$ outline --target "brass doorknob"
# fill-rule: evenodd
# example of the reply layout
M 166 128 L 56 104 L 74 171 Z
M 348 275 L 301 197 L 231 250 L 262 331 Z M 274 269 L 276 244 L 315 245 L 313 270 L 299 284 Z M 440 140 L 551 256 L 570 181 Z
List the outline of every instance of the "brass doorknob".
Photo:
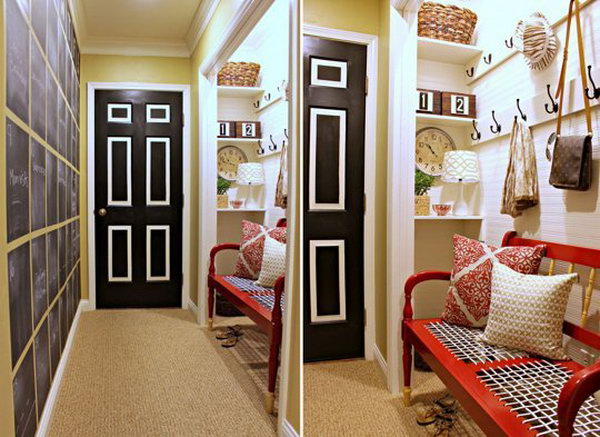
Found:
M 98 214 L 103 217 L 107 215 L 107 210 L 105 208 L 101 208 L 100 210 L 99 208 Z

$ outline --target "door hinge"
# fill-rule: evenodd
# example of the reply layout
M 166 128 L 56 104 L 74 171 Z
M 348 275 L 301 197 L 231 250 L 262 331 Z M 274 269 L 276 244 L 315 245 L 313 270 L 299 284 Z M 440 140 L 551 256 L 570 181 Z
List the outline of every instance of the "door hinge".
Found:
M 363 315 L 364 313 L 363 317 L 364 325 L 366 328 L 367 324 L 367 309 L 365 308 L 363 308 Z
M 186 195 L 182 194 L 182 209 L 185 205 L 185 196 Z
M 185 113 L 182 113 L 182 126 L 185 126 Z
M 366 214 L 367 208 L 367 197 L 366 193 L 363 193 L 363 214 Z
M 368 96 L 369 88 L 369 77 L 367 76 L 365 76 L 365 95 Z

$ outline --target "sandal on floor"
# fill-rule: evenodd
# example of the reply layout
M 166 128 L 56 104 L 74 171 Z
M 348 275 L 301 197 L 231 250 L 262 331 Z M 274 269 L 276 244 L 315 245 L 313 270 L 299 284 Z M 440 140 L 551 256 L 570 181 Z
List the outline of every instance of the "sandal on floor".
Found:
M 450 394 L 448 394 L 439 399 L 435 400 L 435 404 L 442 408 L 446 410 L 452 409 L 455 407 L 456 401 Z
M 238 341 L 238 337 L 234 335 L 227 339 L 223 341 L 222 340 L 221 346 L 225 348 L 230 348 L 236 345 Z
M 437 421 L 438 417 L 441 412 L 440 412 L 439 408 L 435 407 L 430 407 L 421 411 L 417 411 L 417 418 L 416 420 L 418 425 L 423 426 L 431 425 Z
M 236 326 L 227 328 L 219 331 L 218 332 L 216 336 L 216 339 L 221 340 L 226 340 L 232 337 L 239 337 L 243 335 L 243 333 L 237 324 Z

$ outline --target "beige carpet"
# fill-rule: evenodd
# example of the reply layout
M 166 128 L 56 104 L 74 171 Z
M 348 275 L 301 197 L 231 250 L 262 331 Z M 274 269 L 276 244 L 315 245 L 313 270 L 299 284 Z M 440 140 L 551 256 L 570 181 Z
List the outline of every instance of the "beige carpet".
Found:
M 262 333 L 248 329 L 244 339 L 232 350 L 222 349 L 213 334 L 199 327 L 189 312 L 182 310 L 118 310 L 89 312 L 82 315 L 53 415 L 49 436 L 74 437 L 100 436 L 104 437 L 171 436 L 275 436 L 275 417 L 265 414 L 263 406 L 263 397 L 266 360 L 254 350 L 249 356 L 244 342 L 267 342 Z
M 381 371 L 376 363 L 362 360 L 353 360 L 304 365 L 304 437 L 329 436 L 354 436 L 358 437 L 379 436 L 402 436 L 413 437 L 434 435 L 435 431 L 433 426 L 423 427 L 416 425 L 416 411 L 430 405 L 432 401 L 446 394 L 445 388 L 441 382 L 433 373 L 415 372 L 413 387 L 413 407 L 404 409 L 401 398 L 392 397 L 385 386 Z M 485 436 L 480 430 L 463 411 L 459 411 L 457 422 L 452 431 L 451 436 Z

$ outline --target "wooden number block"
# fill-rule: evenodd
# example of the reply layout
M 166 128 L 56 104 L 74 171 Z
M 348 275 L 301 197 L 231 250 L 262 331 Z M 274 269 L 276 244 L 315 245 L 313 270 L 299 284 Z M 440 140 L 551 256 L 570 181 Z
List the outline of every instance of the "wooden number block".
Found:
M 441 93 L 440 91 L 423 89 L 417 89 L 418 97 L 417 112 L 420 113 L 440 115 L 442 111 Z
M 442 92 L 442 115 L 447 116 L 453 116 L 471 118 L 476 118 L 476 95 L 450 92 Z
M 240 121 L 236 123 L 236 136 L 239 138 L 262 138 L 261 131 L 261 127 L 260 122 L 256 121 Z
M 236 138 L 236 122 L 232 121 L 218 121 L 218 138 Z

